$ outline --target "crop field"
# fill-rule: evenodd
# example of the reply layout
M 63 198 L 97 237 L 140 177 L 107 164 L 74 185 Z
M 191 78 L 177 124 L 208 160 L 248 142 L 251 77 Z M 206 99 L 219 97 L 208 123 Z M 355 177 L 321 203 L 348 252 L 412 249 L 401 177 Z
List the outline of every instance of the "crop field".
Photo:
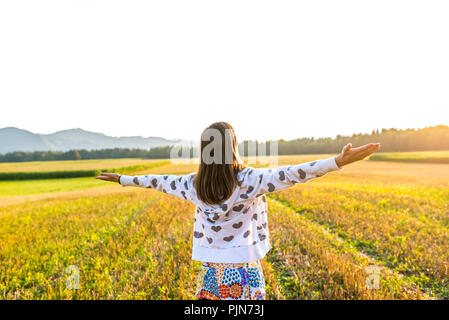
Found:
M 356 163 L 320 178 L 268 196 L 270 237 L 273 248 L 262 261 L 269 299 L 449 299 L 449 164 L 427 163 L 411 163 L 369 160 Z M 201 264 L 191 260 L 194 205 L 155 190 L 120 186 L 85 177 L 79 178 L 9 181 L 0 181 L 0 299 L 194 299 L 196 276 Z M 135 174 L 185 174 L 195 171 L 196 165 L 159 162 L 150 167 L 135 167 Z M 279 157 L 279 165 L 294 164 L 327 157 L 330 155 L 305 155 Z M 104 163 L 83 164 L 82 170 L 133 166 L 141 163 Z M 79 271 L 79 290 L 66 285 L 73 275 L 73 268 Z M 65 163 L 48 164 L 45 170 L 66 170 Z M 29 172 L 44 170 L 41 163 L 33 170 L 33 162 L 23 166 Z M 1 164 L 0 173 L 10 169 Z
M 130 159 L 105 159 L 83 160 L 53 161 L 18 162 L 12 163 L 0 163 L 0 172 L 36 172 L 59 171 L 86 170 L 96 170 L 117 168 L 146 164 L 160 160 L 146 159 Z
M 449 151 L 424 151 L 420 152 L 402 152 L 382 153 L 378 153 L 371 156 L 369 160 L 380 161 L 392 161 L 401 162 L 424 163 L 449 163 Z

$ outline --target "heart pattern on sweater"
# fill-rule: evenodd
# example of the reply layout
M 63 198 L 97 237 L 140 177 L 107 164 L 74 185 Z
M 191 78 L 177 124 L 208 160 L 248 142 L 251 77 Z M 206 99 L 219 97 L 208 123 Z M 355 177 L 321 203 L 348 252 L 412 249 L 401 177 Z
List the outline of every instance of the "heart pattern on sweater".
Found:
M 237 229 L 241 227 L 243 224 L 243 222 L 241 221 L 232 225 L 233 227 L 233 228 Z
M 232 236 L 224 237 L 223 240 L 229 242 L 233 240 L 234 236 L 230 235 Z
M 151 182 L 154 189 L 155 188 L 157 187 L 157 180 L 155 177 L 154 180 L 153 178 Z
M 284 171 L 280 171 L 279 174 L 279 179 L 280 181 L 284 181 L 285 179 L 285 175 Z
M 205 235 L 201 232 L 199 232 L 195 231 L 194 233 L 194 237 L 197 238 L 201 238 Z

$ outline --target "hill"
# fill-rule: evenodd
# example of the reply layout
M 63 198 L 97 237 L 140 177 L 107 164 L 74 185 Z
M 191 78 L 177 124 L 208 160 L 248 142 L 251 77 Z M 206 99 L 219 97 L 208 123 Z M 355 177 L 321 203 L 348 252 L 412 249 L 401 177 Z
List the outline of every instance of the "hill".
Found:
M 29 152 L 36 151 L 65 151 L 77 149 L 77 150 L 84 149 L 88 150 L 120 148 L 134 148 L 147 150 L 155 147 L 181 144 L 183 140 L 170 140 L 159 137 L 143 137 L 139 136 L 125 137 L 114 137 L 99 133 L 92 132 L 80 129 L 79 128 L 60 131 L 50 134 L 38 134 L 25 130 L 13 127 L 8 127 L 0 129 L 0 154 L 3 154 L 16 151 L 25 151 Z

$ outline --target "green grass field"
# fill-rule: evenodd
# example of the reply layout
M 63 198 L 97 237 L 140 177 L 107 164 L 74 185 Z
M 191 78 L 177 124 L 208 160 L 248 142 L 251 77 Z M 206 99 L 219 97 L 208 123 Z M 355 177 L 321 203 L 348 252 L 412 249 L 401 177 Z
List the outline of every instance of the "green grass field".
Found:
M 29 171 L 30 166 L 32 166 L 32 162 L 26 163 L 21 167 L 19 166 L 15 167 L 19 169 L 22 168 L 28 170 L 22 172 L 10 171 L 0 172 L 0 181 L 22 180 L 57 179 L 88 177 L 98 176 L 101 171 L 112 172 L 119 172 L 123 173 L 136 172 L 152 169 L 170 164 L 170 160 L 146 161 L 136 161 L 136 163 L 128 162 L 112 161 L 112 164 L 107 164 L 107 161 L 103 160 L 101 161 L 92 163 L 92 169 L 87 169 L 73 170 L 74 165 L 74 161 L 60 162 L 56 164 L 49 163 L 47 166 L 42 166 L 41 162 L 37 162 L 37 171 Z M 86 163 L 79 164 L 79 167 L 86 167 L 92 162 L 88 159 Z M 114 165 L 127 164 L 123 167 L 112 167 L 113 163 Z M 100 167 L 101 165 L 105 165 L 105 167 Z M 4 167 L 9 170 L 11 168 Z M 46 167 L 49 171 L 45 171 Z M 56 171 L 53 169 L 59 169 Z
M 269 196 L 269 224 L 272 249 L 262 261 L 269 299 L 422 299 L 449 298 L 449 164 L 409 163 L 382 161 L 363 161 L 322 177 Z M 189 203 L 151 189 L 125 187 L 88 178 L 11 181 L 0 181 L 0 299 L 179 299 L 194 298 L 196 273 L 201 265 L 190 259 L 194 207 Z M 163 164 L 137 173 L 184 174 L 195 171 L 196 165 Z M 80 290 L 71 290 L 66 287 L 66 267 L 75 265 L 80 271 Z M 323 158 L 330 155 L 280 156 L 279 165 L 292 164 Z M 366 284 L 370 270 L 378 270 L 380 287 L 371 290 Z M 63 169 L 59 164 L 48 164 L 48 170 Z
M 440 163 L 449 164 L 449 151 L 425 151 L 423 152 L 407 152 L 385 153 L 378 153 L 371 156 L 369 160 L 378 161 L 392 161 L 401 162 L 424 163 Z

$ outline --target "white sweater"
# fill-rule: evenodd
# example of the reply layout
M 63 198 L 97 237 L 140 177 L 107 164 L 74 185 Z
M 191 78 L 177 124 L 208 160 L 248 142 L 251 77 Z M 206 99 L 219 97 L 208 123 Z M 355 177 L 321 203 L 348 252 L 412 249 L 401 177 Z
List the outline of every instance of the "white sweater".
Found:
M 220 204 L 211 206 L 204 203 L 198 199 L 193 184 L 195 173 L 183 176 L 167 175 L 150 175 L 130 176 L 122 175 L 119 182 L 124 186 L 137 186 L 147 188 L 152 188 L 191 202 L 197 206 L 194 217 L 193 242 L 192 259 L 205 262 L 242 263 L 258 260 L 264 257 L 271 247 L 269 239 L 266 193 L 282 190 L 299 183 L 304 183 L 311 179 L 323 176 L 328 172 L 342 169 L 337 166 L 334 157 L 328 159 L 315 161 L 292 166 L 285 166 L 274 169 L 262 169 L 247 167 L 238 173 L 239 186 L 237 186 L 230 198 Z

